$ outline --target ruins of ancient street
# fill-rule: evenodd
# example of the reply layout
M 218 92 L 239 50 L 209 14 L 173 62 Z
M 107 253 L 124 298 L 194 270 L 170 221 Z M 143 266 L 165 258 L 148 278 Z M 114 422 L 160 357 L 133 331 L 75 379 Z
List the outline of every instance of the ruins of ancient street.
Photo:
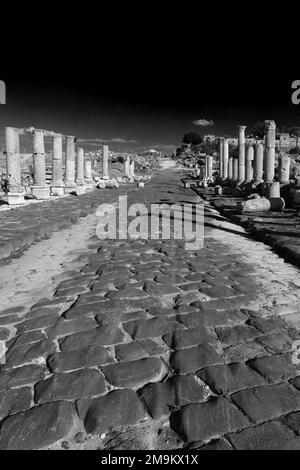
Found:
M 278 153 L 275 121 L 266 121 L 264 139 L 247 138 L 246 126 L 239 126 L 236 143 L 225 137 L 217 140 L 210 156 L 190 143 L 184 143 L 167 157 L 154 151 L 123 156 L 113 153 L 105 143 L 98 154 L 90 154 L 70 136 L 39 129 L 5 128 L 6 144 L 2 167 L 0 278 L 2 301 L 0 316 L 0 450 L 179 450 L 300 450 L 300 363 L 298 352 L 300 343 L 299 192 L 298 166 L 287 152 Z M 19 148 L 25 135 L 32 137 L 33 155 L 27 162 Z

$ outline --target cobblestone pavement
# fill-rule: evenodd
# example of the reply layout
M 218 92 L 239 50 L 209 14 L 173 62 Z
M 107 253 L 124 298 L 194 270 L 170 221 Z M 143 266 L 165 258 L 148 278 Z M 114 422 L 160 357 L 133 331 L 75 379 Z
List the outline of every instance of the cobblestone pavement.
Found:
M 132 240 L 99 242 L 98 249 L 91 253 L 89 262 L 57 287 L 52 299 L 38 301 L 22 318 L 14 308 L 0 312 L 0 340 L 9 338 L 6 360 L 0 370 L 0 449 L 76 448 L 121 449 L 300 449 L 300 369 L 292 362 L 293 344 L 300 336 L 294 327 L 300 314 L 299 297 L 300 274 L 298 269 L 284 262 L 265 245 L 250 239 L 245 232 L 229 223 L 207 206 L 205 247 L 197 252 L 186 250 L 182 240 Z M 179 176 L 173 171 L 162 171 L 143 191 L 131 192 L 128 202 L 189 202 L 195 194 L 179 186 Z

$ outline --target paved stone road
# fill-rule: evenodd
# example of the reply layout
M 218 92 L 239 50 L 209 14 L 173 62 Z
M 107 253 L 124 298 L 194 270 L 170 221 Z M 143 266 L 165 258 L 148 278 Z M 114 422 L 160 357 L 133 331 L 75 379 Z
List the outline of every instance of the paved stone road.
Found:
M 58 286 L 52 299 L 35 304 L 23 319 L 13 308 L 0 314 L 0 339 L 6 340 L 8 327 L 15 326 L 16 336 L 9 341 L 6 362 L 0 370 L 0 449 L 34 449 L 58 446 L 62 448 L 157 449 L 300 449 L 300 368 L 292 363 L 292 344 L 300 335 L 284 319 L 300 315 L 298 287 L 300 282 L 299 270 L 285 263 L 267 247 L 246 237 L 226 224 L 215 212 L 207 210 L 207 229 L 204 248 L 196 252 L 186 250 L 182 241 L 135 240 L 99 242 L 99 248 L 91 255 L 89 263 Z M 141 191 L 132 191 L 128 202 L 189 202 L 194 193 L 179 186 L 179 178 L 174 172 L 164 171 Z

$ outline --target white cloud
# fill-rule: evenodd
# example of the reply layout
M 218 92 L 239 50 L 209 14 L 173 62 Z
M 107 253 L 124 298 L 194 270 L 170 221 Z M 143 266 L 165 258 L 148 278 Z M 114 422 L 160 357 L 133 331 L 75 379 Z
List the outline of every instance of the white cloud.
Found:
M 206 127 L 210 126 L 214 126 L 215 124 L 213 120 L 199 119 L 194 121 L 193 120 L 193 124 L 199 126 Z
M 133 140 L 127 140 L 120 137 L 115 137 L 111 139 L 92 138 L 86 139 L 82 138 L 77 140 L 79 141 L 77 142 L 84 143 L 88 143 L 92 145 L 100 144 L 105 143 L 129 143 L 136 143 L 139 141 Z

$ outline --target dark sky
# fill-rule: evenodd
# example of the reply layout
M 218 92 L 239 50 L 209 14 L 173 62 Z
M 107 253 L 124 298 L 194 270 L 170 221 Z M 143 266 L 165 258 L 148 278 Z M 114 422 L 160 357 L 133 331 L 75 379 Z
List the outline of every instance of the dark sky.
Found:
M 8 59 L 1 57 L 0 79 L 5 80 L 7 88 L 7 105 L 0 105 L 0 144 L 3 145 L 3 130 L 5 126 L 28 127 L 32 126 L 76 135 L 87 149 L 96 149 L 104 139 L 112 149 L 137 149 L 158 147 L 167 150 L 179 144 L 185 131 L 197 130 L 202 134 L 235 135 L 237 125 L 244 124 L 249 126 L 261 119 L 273 119 L 281 126 L 300 126 L 300 106 L 294 106 L 291 101 L 291 83 L 298 77 L 292 73 L 292 54 L 287 73 L 292 79 L 280 78 L 279 68 L 270 52 L 275 50 L 272 43 L 262 43 L 260 49 L 246 50 L 246 35 L 234 24 L 235 38 L 230 47 L 225 41 L 228 35 L 219 37 L 216 46 L 207 42 L 217 29 L 216 18 L 208 37 L 203 29 L 203 22 L 196 18 L 197 29 L 191 27 L 193 13 L 189 12 L 187 35 L 182 29 L 183 17 L 179 26 L 168 18 L 168 23 L 156 16 L 147 23 L 140 21 L 130 25 L 120 14 L 119 23 L 109 17 L 98 16 L 89 10 L 87 19 L 80 10 L 81 23 L 68 21 L 72 28 L 72 35 L 67 33 L 65 17 L 55 16 L 55 22 L 48 25 L 36 23 L 34 29 L 27 28 L 23 46 L 18 49 L 11 42 L 11 49 L 3 47 Z M 196 120 L 213 121 L 214 126 L 204 127 L 193 125 Z M 257 32 L 259 19 L 264 27 L 263 15 L 256 19 L 255 27 Z M 251 42 L 255 37 L 252 23 Z M 144 17 L 149 16 L 149 11 L 144 10 Z M 220 21 L 224 20 L 219 10 Z M 242 45 L 242 54 L 237 48 Z

